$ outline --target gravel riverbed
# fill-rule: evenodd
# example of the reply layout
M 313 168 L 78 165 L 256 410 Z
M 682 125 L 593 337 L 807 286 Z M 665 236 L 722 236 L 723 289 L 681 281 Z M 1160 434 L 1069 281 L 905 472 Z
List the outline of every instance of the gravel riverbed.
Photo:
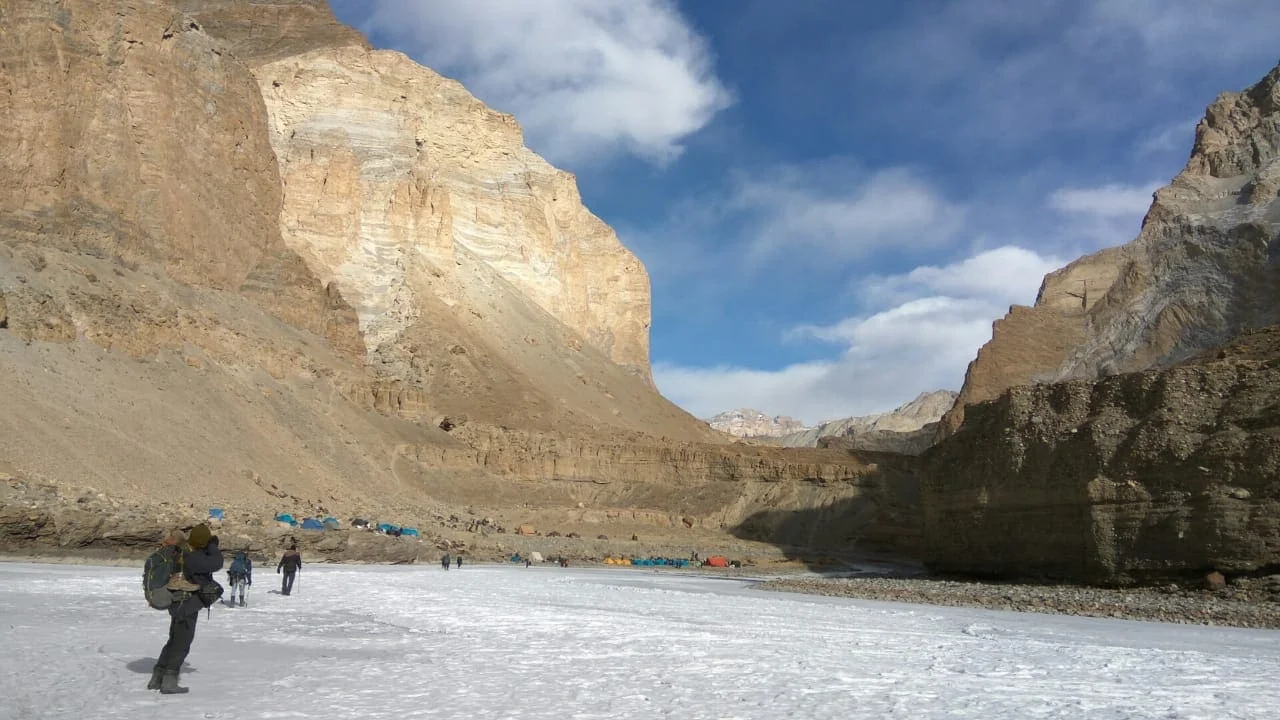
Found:
M 1011 611 L 1077 615 L 1188 624 L 1231 626 L 1249 628 L 1280 629 L 1280 574 L 1259 578 L 1236 579 L 1224 588 L 1215 590 L 1175 585 L 1129 588 L 1103 588 L 1062 585 L 1000 584 L 920 578 L 864 577 L 840 578 L 787 578 L 765 581 L 760 587 L 771 590 L 943 606 L 972 607 Z

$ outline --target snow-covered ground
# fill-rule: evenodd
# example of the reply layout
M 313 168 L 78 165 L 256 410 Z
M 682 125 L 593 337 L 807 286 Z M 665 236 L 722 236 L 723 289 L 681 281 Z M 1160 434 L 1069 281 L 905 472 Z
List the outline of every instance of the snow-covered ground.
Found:
M 445 571 L 437 567 L 307 566 L 292 597 L 280 596 L 273 568 L 260 569 L 247 608 L 216 607 L 202 615 L 184 679 L 189 695 L 162 696 L 144 688 L 167 631 L 167 614 L 147 608 L 141 598 L 139 569 L 0 563 L 0 718 L 236 718 L 536 718 L 563 719 L 740 718 L 1011 718 L 1277 718 L 1280 712 L 1280 633 L 921 606 L 773 593 L 752 589 L 749 583 L 666 570 L 474 566 Z

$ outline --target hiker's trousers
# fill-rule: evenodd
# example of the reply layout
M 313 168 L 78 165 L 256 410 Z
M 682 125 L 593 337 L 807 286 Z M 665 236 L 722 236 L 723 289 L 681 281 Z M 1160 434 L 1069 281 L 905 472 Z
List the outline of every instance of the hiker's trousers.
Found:
M 199 611 L 188 615 L 171 618 L 168 640 L 160 654 L 156 667 L 164 671 L 175 673 L 179 672 L 189 652 L 194 638 Z
M 281 591 L 283 595 L 290 595 L 294 582 L 296 572 L 284 571 L 282 579 L 282 587 Z

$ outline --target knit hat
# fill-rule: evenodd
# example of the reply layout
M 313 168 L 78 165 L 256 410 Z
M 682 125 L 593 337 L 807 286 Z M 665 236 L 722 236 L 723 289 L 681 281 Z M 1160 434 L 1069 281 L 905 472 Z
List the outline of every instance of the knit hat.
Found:
M 194 549 L 202 549 L 208 545 L 212 536 L 210 528 L 206 525 L 202 523 L 192 528 L 188 536 L 188 544 Z

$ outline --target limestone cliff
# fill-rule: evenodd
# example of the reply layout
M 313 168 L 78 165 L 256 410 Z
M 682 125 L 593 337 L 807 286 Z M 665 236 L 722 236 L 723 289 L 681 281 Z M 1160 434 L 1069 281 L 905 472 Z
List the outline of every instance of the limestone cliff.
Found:
M 938 571 L 1001 577 L 1040 577 L 1107 584 L 1200 576 L 1210 570 L 1242 575 L 1273 568 L 1280 553 L 1280 376 L 1280 326 L 1250 333 L 1206 358 L 1167 369 L 1119 375 L 1095 382 L 1081 380 L 1012 388 L 994 400 L 971 405 L 961 429 L 927 453 L 922 494 L 926 564 Z
M 1081 259 L 1045 277 L 1034 307 L 1014 307 L 1005 318 L 995 323 L 993 336 L 970 365 L 960 397 L 943 425 L 948 432 L 962 423 L 966 405 L 996 397 L 1007 388 L 1022 384 L 1078 378 L 1085 379 L 1167 365 L 1222 343 L 1240 331 L 1280 321 L 1280 70 L 1279 66 L 1247 91 L 1220 95 L 1197 126 L 1195 144 L 1186 167 L 1168 186 L 1158 191 L 1136 240 Z
M 431 522 L 462 504 L 517 522 L 527 512 L 603 526 L 624 520 L 677 529 L 728 527 L 767 507 L 794 508 L 860 497 L 867 463 L 842 451 L 814 450 L 802 456 L 732 444 L 654 392 L 647 367 L 648 284 L 643 269 L 603 223 L 583 208 L 573 180 L 524 149 L 515 121 L 483 106 L 458 85 L 394 53 L 376 52 L 316 1 L 144 0 L 124 5 L 76 0 L 14 0 L 0 5 L 0 371 L 0 474 L 61 489 L 63 499 L 100 496 L 145 510 L 160 497 L 174 513 L 222 504 L 251 519 L 279 510 L 369 515 L 399 522 Z M 4 510 L 0 532 L 35 533 L 40 542 L 94 542 L 94 536 L 130 530 L 99 525 L 65 535 L 46 507 Z M 855 527 L 876 527 L 873 504 L 859 503 Z

